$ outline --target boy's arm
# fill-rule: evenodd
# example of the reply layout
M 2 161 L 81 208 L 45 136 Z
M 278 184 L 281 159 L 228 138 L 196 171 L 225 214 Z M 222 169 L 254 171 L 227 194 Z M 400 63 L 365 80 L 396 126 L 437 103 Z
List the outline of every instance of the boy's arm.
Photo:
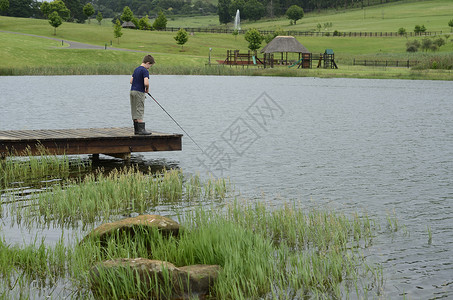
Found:
M 146 77 L 144 79 L 145 93 L 148 93 L 149 89 L 149 79 L 150 78 Z
M 133 77 L 131 76 L 130 83 L 131 85 L 133 81 Z

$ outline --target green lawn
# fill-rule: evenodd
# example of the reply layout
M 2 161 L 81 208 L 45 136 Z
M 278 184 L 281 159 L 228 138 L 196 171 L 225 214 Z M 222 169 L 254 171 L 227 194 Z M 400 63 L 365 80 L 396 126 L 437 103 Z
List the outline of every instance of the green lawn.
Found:
M 105 73 L 129 73 L 131 68 L 138 64 L 145 53 L 151 53 L 157 59 L 156 69 L 164 73 L 173 72 L 179 68 L 186 68 L 185 73 L 191 73 L 190 68 L 203 68 L 207 63 L 211 48 L 211 62 L 225 59 L 227 50 L 238 49 L 242 52 L 249 51 L 243 35 L 195 33 L 189 36 L 189 40 L 183 48 L 174 41 L 175 32 L 164 32 L 123 29 L 123 36 L 118 40 L 114 39 L 112 23 L 108 20 L 103 20 L 101 26 L 94 20 L 89 24 L 64 23 L 57 28 L 56 35 L 47 20 L 5 17 L 3 15 L 0 19 L 0 74 L 15 74 L 14 70 L 22 70 L 18 74 L 30 73 L 35 74 L 55 72 L 55 68 L 87 68 L 86 73 L 97 73 L 99 68 L 104 68 Z M 341 32 L 395 32 L 402 26 L 410 33 L 415 25 L 425 25 L 428 31 L 444 31 L 443 38 L 448 41 L 438 52 L 418 53 L 412 54 L 406 52 L 406 42 L 415 37 L 299 37 L 295 37 L 314 54 L 323 53 L 325 49 L 334 49 L 335 58 L 341 69 L 352 63 L 353 59 L 374 59 L 423 60 L 430 59 L 434 55 L 448 56 L 453 54 L 453 36 L 447 22 L 453 18 L 453 2 L 452 0 L 404 1 L 404 2 L 344 11 L 324 11 L 320 13 L 308 13 L 295 25 L 289 26 L 289 20 L 284 18 L 241 23 L 243 28 L 276 29 L 305 31 L 314 29 L 318 23 L 332 22 L 333 26 L 328 31 L 337 30 Z M 167 27 L 205 27 L 220 26 L 216 15 L 198 17 L 169 19 Z M 68 48 L 66 44 L 62 46 L 61 39 L 97 45 L 129 49 L 144 52 L 135 52 L 77 49 Z M 56 41 L 37 37 L 14 34 L 6 31 L 11 31 L 44 36 L 57 39 Z M 45 72 L 39 71 L 46 68 L 50 70 Z M 85 73 L 81 70 L 73 73 Z

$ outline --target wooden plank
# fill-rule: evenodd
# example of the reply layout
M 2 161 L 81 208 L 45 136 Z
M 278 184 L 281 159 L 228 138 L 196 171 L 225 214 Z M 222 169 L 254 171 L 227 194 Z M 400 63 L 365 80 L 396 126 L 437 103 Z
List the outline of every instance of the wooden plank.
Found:
M 34 130 L 0 131 L 0 155 L 5 156 L 14 151 L 21 155 L 25 155 L 23 151 L 29 147 L 32 155 L 39 155 L 39 145 L 45 147 L 50 153 L 59 155 L 66 154 L 121 154 L 120 156 L 127 157 L 126 153 L 139 152 L 164 151 L 177 151 L 182 150 L 182 134 L 167 134 L 153 131 L 151 135 L 146 136 L 134 135 L 133 128 L 125 127 L 123 128 L 105 128 L 71 129 Z

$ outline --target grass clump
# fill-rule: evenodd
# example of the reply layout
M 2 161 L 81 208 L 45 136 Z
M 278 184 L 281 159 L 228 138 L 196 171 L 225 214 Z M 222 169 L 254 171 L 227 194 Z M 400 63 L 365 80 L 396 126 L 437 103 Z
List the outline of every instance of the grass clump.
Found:
M 94 286 L 90 278 L 92 267 L 101 261 L 120 258 L 145 258 L 166 261 L 178 267 L 197 264 L 213 264 L 221 266 L 221 271 L 210 295 L 216 299 L 343 298 L 354 292 L 359 299 L 373 293 L 378 295 L 383 276 L 380 268 L 366 263 L 361 251 L 371 243 L 374 224 L 367 216 L 345 215 L 320 209 L 305 210 L 296 204 L 289 204 L 280 209 L 271 210 L 259 203 L 252 205 L 235 201 L 219 210 L 205 205 L 179 215 L 180 222 L 184 229 L 179 236 L 164 236 L 156 230 L 137 230 L 133 236 L 120 233 L 110 236 L 103 245 L 95 238 L 71 245 L 58 244 L 53 247 L 47 247 L 41 242 L 23 248 L 0 242 L 0 277 L 3 282 L 15 274 L 28 274 L 25 279 L 32 280 L 39 277 L 44 286 L 63 279 L 72 283 L 71 290 L 80 297 L 90 298 L 97 294 L 112 299 L 145 299 L 150 292 L 168 296 L 173 287 L 163 283 L 143 284 L 130 269 L 124 268 L 112 275 L 107 272 L 99 274 L 100 284 Z M 27 285 L 27 280 L 20 280 L 19 284 Z
M 199 208 L 180 216 L 185 229 L 178 237 L 163 237 L 157 234 L 136 235 L 132 238 L 112 238 L 107 244 L 103 253 L 99 254 L 95 240 L 80 246 L 84 253 L 95 251 L 88 257 L 103 257 L 111 259 L 126 257 L 141 257 L 171 262 L 178 267 L 197 264 L 214 264 L 222 266 L 222 270 L 212 292 L 212 296 L 218 299 L 274 299 L 287 297 L 340 298 L 354 291 L 359 298 L 365 294 L 379 291 L 370 291 L 368 286 L 378 286 L 383 278 L 378 266 L 367 265 L 359 251 L 371 243 L 373 223 L 366 216 L 360 217 L 356 214 L 351 217 L 322 210 L 305 211 L 296 205 L 288 205 L 282 209 L 271 211 L 261 204 L 253 206 L 235 202 L 222 211 Z M 105 291 L 98 292 L 117 296 L 113 298 L 132 298 L 141 299 L 146 292 L 134 281 L 117 280 Z M 78 276 L 79 286 L 86 289 L 89 285 L 84 276 Z M 126 269 L 120 278 L 133 278 Z M 81 270 L 94 263 L 95 259 L 84 267 L 80 265 Z
M 50 153 L 47 149 L 42 146 L 38 146 L 37 149 L 39 155 L 34 156 L 30 148 L 28 148 L 19 155 L 27 158 L 9 157 L 0 161 L 0 188 L 7 188 L 12 185 L 33 183 L 35 181 L 43 181 L 53 179 L 64 179 L 69 177 L 71 173 L 75 173 L 79 174 L 86 171 L 91 168 L 90 163 L 82 162 L 81 159 L 69 159 L 68 156 L 64 155 L 57 156 Z
M 71 179 L 60 185 L 54 185 L 51 189 L 30 195 L 27 206 L 22 206 L 18 201 L 14 201 L 10 208 L 11 215 L 15 217 L 17 223 L 24 221 L 29 225 L 71 225 L 76 226 L 80 221 L 84 226 L 98 222 L 105 222 L 120 215 L 135 213 L 141 214 L 146 213 L 154 207 L 162 203 L 189 204 L 193 201 L 201 201 L 208 199 L 224 198 L 231 188 L 230 184 L 224 179 L 209 181 L 205 184 L 196 176 L 184 176 L 181 170 L 166 170 L 153 174 L 145 174 L 134 167 L 119 169 L 115 169 L 106 175 L 100 171 L 96 173 L 87 175 L 81 179 Z

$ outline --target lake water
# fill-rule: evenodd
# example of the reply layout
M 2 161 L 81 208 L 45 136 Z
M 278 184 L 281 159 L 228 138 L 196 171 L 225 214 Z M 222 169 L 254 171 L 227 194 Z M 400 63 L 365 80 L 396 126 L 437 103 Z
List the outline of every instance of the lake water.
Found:
M 143 165 L 161 165 L 178 167 L 187 172 L 229 177 L 244 197 L 264 201 L 270 206 L 277 207 L 287 200 L 297 200 L 308 206 L 326 207 L 345 212 L 366 212 L 383 226 L 367 253 L 369 261 L 381 263 L 384 268 L 384 298 L 403 298 L 416 299 L 453 298 L 453 82 L 437 81 L 248 77 L 181 76 L 151 76 L 150 93 L 179 123 L 204 151 L 200 150 L 186 135 L 183 139 L 183 151 L 133 154 L 133 161 Z M 132 126 L 129 108 L 129 76 L 35 76 L 31 77 L 0 77 L 0 130 L 111 127 Z M 146 129 L 170 133 L 183 131 L 148 97 L 145 113 Z M 8 243 L 22 243 L 27 232 L 8 226 L 3 219 L 2 234 Z M 387 218 L 398 219 L 398 231 L 392 232 L 386 229 Z M 60 237 L 59 233 L 43 231 L 50 243 Z M 428 227 L 432 233 L 432 243 L 428 243 Z M 101 156 L 104 162 L 119 162 Z

